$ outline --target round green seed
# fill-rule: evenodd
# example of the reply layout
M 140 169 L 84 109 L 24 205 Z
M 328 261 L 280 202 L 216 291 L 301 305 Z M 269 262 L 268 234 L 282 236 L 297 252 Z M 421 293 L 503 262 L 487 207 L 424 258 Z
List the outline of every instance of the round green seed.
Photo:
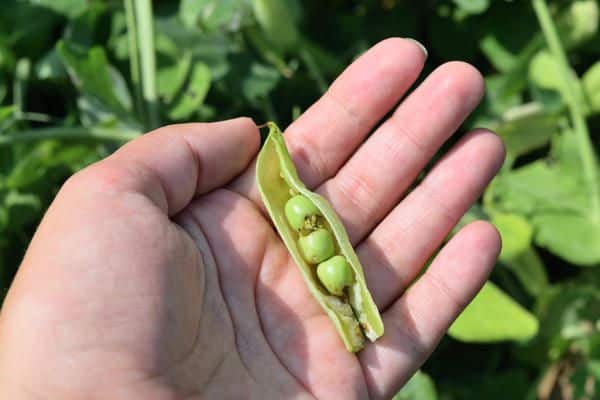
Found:
M 298 243 L 304 259 L 311 264 L 317 264 L 333 256 L 335 252 L 334 240 L 332 235 L 327 229 L 318 229 L 305 236 L 300 236 Z
M 289 224 L 295 230 L 300 230 L 303 226 L 306 219 L 314 215 L 320 216 L 321 214 L 317 207 L 307 198 L 304 196 L 299 194 L 289 199 L 285 204 L 284 211 Z
M 317 268 L 317 276 L 321 282 L 329 292 L 340 297 L 343 293 L 344 287 L 352 285 L 354 281 L 354 274 L 350 266 L 344 257 L 340 255 L 337 255 L 329 259 L 320 263 Z

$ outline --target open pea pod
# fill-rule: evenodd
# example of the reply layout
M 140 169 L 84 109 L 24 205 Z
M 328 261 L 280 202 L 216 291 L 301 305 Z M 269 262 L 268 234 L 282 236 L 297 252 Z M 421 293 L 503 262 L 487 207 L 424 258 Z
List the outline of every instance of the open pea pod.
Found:
M 365 343 L 365 336 L 372 342 L 384 334 L 384 326 L 379 312 L 366 285 L 363 269 L 354 251 L 343 226 L 333 209 L 323 197 L 308 190 L 298 176 L 280 130 L 274 122 L 268 122 L 269 134 L 258 157 L 256 175 L 258 186 L 265 206 L 277 230 L 299 269 L 311 293 L 323 308 L 338 331 L 348 351 L 355 352 L 363 348 Z M 354 274 L 354 282 L 348 287 L 345 296 L 333 296 L 321 283 L 315 271 L 315 267 L 304 260 L 298 245 L 299 233 L 290 226 L 285 215 L 285 204 L 295 194 L 300 194 L 309 199 L 322 214 L 325 226 L 333 235 L 335 241 L 336 253 L 345 257 Z

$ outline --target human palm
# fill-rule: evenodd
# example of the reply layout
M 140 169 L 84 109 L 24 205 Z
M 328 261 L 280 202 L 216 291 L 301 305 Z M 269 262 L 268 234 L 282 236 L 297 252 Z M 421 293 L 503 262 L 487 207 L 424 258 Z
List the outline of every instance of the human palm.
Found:
M 496 136 L 482 129 L 466 134 L 409 194 L 402 198 L 432 156 L 477 104 L 484 88 L 479 73 L 464 63 L 448 63 L 437 69 L 366 139 L 368 133 L 392 109 L 420 73 L 425 57 L 417 45 L 406 39 L 389 39 L 372 48 L 338 78 L 327 93 L 286 131 L 285 137 L 303 182 L 327 198 L 344 223 L 364 267 L 368 285 L 383 316 L 386 331 L 383 337 L 357 354 L 347 353 L 331 322 L 308 291 L 292 259 L 264 213 L 255 184 L 253 159 L 259 146 L 258 128 L 247 118 L 212 124 L 176 125 L 160 129 L 130 143 L 106 159 L 77 174 L 65 184 L 38 229 L 0 314 L 0 397 L 164 399 L 178 398 L 387 398 L 394 394 L 431 352 L 451 322 L 483 284 L 499 252 L 499 236 L 489 224 L 480 221 L 464 227 L 438 254 L 428 270 L 413 283 L 424 265 L 499 168 L 503 158 L 502 144 Z

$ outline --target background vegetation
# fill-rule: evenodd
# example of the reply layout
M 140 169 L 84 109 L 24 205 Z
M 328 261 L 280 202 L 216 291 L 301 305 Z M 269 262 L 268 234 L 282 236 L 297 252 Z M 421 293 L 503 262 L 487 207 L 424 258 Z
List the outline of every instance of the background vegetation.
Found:
M 345 65 L 375 42 L 389 36 L 411 36 L 423 42 L 430 52 L 425 73 L 447 60 L 465 60 L 477 66 L 485 76 L 488 89 L 484 102 L 463 128 L 486 125 L 505 139 L 509 156 L 501 173 L 478 204 L 462 219 L 485 218 L 497 224 L 505 244 L 496 270 L 476 300 L 456 322 L 435 353 L 399 395 L 398 399 L 600 399 L 600 210 L 600 194 L 595 146 L 600 128 L 600 37 L 597 0 L 531 1 L 450 0 L 406 1 L 384 0 L 189 0 L 150 2 L 146 0 L 6 0 L 0 18 L 0 289 L 7 289 L 37 223 L 62 182 L 76 170 L 112 152 L 124 142 L 156 126 L 174 122 L 215 120 L 248 114 L 258 121 L 274 120 L 285 126 L 316 100 Z

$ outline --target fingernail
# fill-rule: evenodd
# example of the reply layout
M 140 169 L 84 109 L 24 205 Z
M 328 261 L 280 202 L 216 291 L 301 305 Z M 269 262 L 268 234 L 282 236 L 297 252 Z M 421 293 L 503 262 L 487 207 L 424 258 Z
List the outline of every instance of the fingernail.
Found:
M 428 52 L 424 45 L 418 41 L 412 38 L 404 38 L 415 43 L 423 52 L 426 58 L 427 56 L 428 58 Z

